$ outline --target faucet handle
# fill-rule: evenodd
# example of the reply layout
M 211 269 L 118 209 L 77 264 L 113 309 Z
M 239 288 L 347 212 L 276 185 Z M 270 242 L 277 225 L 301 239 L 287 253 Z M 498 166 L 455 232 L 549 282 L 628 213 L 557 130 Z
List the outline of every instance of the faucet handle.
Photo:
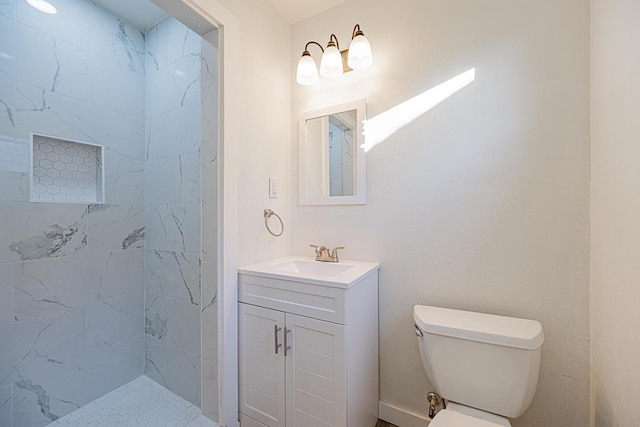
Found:
M 338 246 L 340 247 L 335 247 L 331 252 L 331 258 L 335 260 L 335 262 L 337 262 L 339 261 L 338 254 L 337 250 L 342 250 L 347 249 L 343 246 Z
M 309 246 L 314 249 L 317 256 L 318 256 L 324 251 L 328 251 L 328 248 L 324 247 L 326 246 L 321 246 L 310 244 Z

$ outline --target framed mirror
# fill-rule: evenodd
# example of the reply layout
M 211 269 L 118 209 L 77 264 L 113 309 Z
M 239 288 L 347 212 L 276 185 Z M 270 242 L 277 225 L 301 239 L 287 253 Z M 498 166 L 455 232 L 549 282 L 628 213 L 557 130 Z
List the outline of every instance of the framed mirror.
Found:
M 366 103 L 364 99 L 305 113 L 301 116 L 299 126 L 299 205 L 349 205 L 366 203 L 366 158 L 363 148 L 363 122 L 366 118 Z

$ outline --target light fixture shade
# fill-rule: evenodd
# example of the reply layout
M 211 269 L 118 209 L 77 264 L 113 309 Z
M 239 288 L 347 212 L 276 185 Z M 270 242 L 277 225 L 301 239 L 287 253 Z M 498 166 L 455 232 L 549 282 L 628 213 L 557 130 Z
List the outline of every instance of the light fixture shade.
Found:
M 361 33 L 353 38 L 350 45 L 348 55 L 348 66 L 355 70 L 363 69 L 369 67 L 373 62 L 373 57 L 370 43 L 366 37 Z
M 335 45 L 329 45 L 325 50 L 322 56 L 320 68 L 320 74 L 325 77 L 330 78 L 340 77 L 343 73 L 343 66 L 342 57 L 339 51 Z
M 299 61 L 297 67 L 296 80 L 298 84 L 306 86 L 312 85 L 316 84 L 319 80 L 318 70 L 315 62 L 308 52 L 305 51 Z

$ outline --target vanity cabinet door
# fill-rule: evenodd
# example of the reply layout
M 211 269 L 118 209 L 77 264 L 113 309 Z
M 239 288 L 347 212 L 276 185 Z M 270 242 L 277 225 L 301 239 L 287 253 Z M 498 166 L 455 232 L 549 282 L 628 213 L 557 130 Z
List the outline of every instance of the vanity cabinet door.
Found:
M 286 362 L 287 394 L 287 427 L 347 427 L 346 368 L 345 326 L 286 313 L 287 335 L 286 344 L 291 347 L 287 352 Z
M 277 311 L 241 303 L 239 307 L 239 382 L 240 400 L 239 408 L 240 412 L 270 427 L 285 427 L 285 363 L 283 341 L 285 322 L 285 313 Z

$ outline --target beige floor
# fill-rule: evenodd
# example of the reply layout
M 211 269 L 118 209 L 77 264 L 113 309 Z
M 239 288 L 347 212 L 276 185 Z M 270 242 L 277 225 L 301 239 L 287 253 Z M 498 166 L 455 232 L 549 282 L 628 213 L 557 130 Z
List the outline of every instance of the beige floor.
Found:
M 382 420 L 378 420 L 376 427 L 398 427 L 394 425 L 386 422 Z

